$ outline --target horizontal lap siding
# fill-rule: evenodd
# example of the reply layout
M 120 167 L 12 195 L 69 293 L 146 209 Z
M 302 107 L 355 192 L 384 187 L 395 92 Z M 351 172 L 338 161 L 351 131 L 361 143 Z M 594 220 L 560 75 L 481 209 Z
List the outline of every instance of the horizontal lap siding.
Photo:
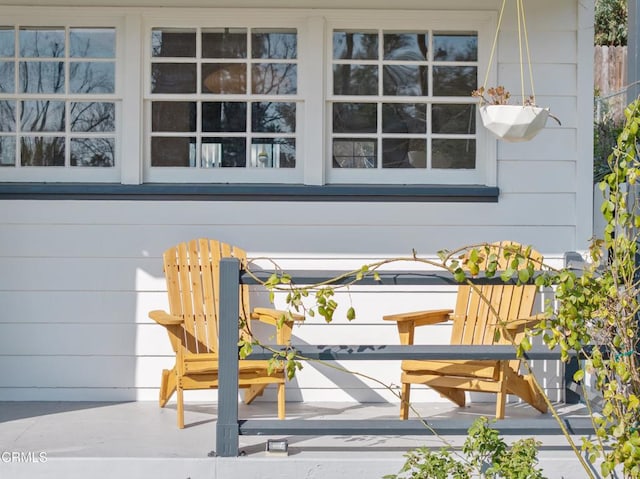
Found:
M 438 250 L 476 242 L 509 239 L 531 244 L 555 261 L 584 240 L 575 236 L 580 207 L 576 172 L 583 167 L 578 156 L 578 131 L 586 122 L 578 115 L 577 1 L 557 2 L 545 0 L 528 4 L 527 17 L 538 99 L 563 121 L 560 127 L 551 120 L 538 137 L 528 144 L 498 144 L 497 180 L 500 193 L 499 203 L 329 203 L 261 202 L 1 201 L 0 212 L 0 400 L 99 400 L 156 399 L 161 369 L 172 366 L 171 350 L 164 330 L 147 319 L 148 310 L 166 307 L 160 255 L 168 246 L 193 237 L 212 237 L 244 247 L 251 256 L 270 256 L 285 268 L 353 268 L 376 259 L 410 255 L 414 248 L 422 256 L 434 258 Z M 294 329 L 294 343 L 397 343 L 396 326 L 382 321 L 382 315 L 399 311 L 452 307 L 455 296 L 450 288 L 362 288 L 336 294 L 340 304 L 336 324 L 324 325 L 320 317 Z M 393 394 L 379 384 L 317 364 L 307 364 L 287 390 L 290 400 L 395 400 Z M 497 73 L 500 84 L 508 84 L 515 95 L 520 86 L 515 27 L 507 25 L 500 36 Z M 501 1 L 401 1 L 399 8 L 472 9 L 498 10 Z M 398 362 L 342 362 L 344 366 L 378 378 L 387 384 L 398 384 Z M 423 342 L 447 343 L 448 326 L 433 326 L 418 333 Z M 548 389 L 560 390 L 560 373 L 548 364 L 540 367 Z M 332 8 L 345 2 L 280 2 L 279 6 Z M 351 1 L 353 8 L 387 8 L 389 2 Z M 187 393 L 187 399 L 215 401 L 216 391 Z M 349 325 L 342 314 L 352 299 L 358 318 Z M 252 286 L 254 304 L 267 305 L 267 295 Z M 418 388 L 414 400 L 438 400 L 434 393 Z M 248 6 L 245 0 L 233 0 L 228 6 Z M 276 305 L 284 306 L 281 294 Z M 270 388 L 265 397 L 274 399 Z

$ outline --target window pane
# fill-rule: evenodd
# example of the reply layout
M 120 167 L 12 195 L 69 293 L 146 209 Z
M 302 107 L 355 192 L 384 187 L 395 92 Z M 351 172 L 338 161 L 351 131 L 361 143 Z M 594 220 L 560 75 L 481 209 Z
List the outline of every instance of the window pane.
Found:
M 202 130 L 206 132 L 245 132 L 247 129 L 247 105 L 243 102 L 206 102 L 202 104 Z
M 437 66 L 433 68 L 433 94 L 436 96 L 469 96 L 476 87 L 477 83 L 477 67 Z
M 296 103 L 270 102 L 256 103 L 252 103 L 252 132 L 270 132 L 291 133 L 296 131 Z
M 54 58 L 60 58 L 65 56 L 65 31 L 61 28 L 58 29 L 45 27 L 41 28 L 27 27 L 20 29 L 19 34 L 20 56 L 25 57 Z
M 335 95 L 378 95 L 378 67 L 374 65 L 362 65 L 342 64 L 333 66 L 333 89 Z
M 72 132 L 115 132 L 115 104 L 110 102 L 72 102 L 70 105 L 70 127 Z
M 158 167 L 194 167 L 196 160 L 196 139 L 188 137 L 173 138 L 169 137 L 153 137 L 151 140 L 151 166 Z
M 411 143 L 409 152 L 408 153 L 409 161 L 410 165 L 414 168 L 426 168 L 427 163 L 426 141 L 419 140 L 413 139 Z M 422 145 L 419 143 L 422 142 Z
M 172 29 L 153 29 L 151 35 L 152 55 L 155 57 L 195 57 L 196 51 L 196 32 L 192 29 Z
M 202 64 L 202 93 L 228 94 L 244 94 L 247 90 L 246 86 L 247 80 L 247 66 L 243 63 L 221 63 L 217 64 Z
M 384 60 L 391 60 L 425 61 L 427 59 L 428 45 L 428 34 L 424 33 L 384 33 Z
M 213 167 L 246 167 L 246 140 L 243 138 L 217 138 L 203 138 L 202 142 L 201 163 L 202 167 L 208 168 Z
M 247 30 L 243 28 L 219 28 L 215 29 L 207 29 L 202 32 L 202 58 L 247 58 Z
M 21 128 L 23 131 L 38 132 L 65 132 L 65 101 L 33 100 L 21 102 Z
M 394 65 L 385 65 L 383 71 L 383 94 L 391 96 L 428 96 L 428 66 L 392 64 Z
M 292 29 L 263 29 L 259 30 L 253 30 L 252 37 L 252 58 L 287 59 L 295 59 L 297 56 L 297 37 L 296 30 Z
M 72 62 L 70 65 L 70 93 L 86 93 L 90 94 L 103 93 L 114 93 L 115 89 L 115 64 L 112 62 Z
M 191 132 L 196 131 L 196 102 L 171 102 L 157 101 L 152 103 L 152 131 L 177 132 Z
M 111 28 L 72 28 L 70 31 L 70 57 L 97 58 L 115 58 L 115 29 Z
M 15 137 L 6 137 L 0 136 L 0 167 L 5 166 L 15 166 L 16 162 L 16 141 Z
M 373 133 L 377 132 L 377 105 L 374 103 L 333 103 L 333 133 Z
M 0 132 L 15 132 L 16 128 L 16 101 L 0 101 Z
M 426 133 L 426 104 L 404 103 L 385 103 L 382 106 L 383 133 Z
M 11 28 L 6 28 L 0 27 L 0 57 L 10 57 L 14 56 L 15 52 L 15 30 Z
M 70 166 L 113 167 L 115 162 L 115 142 L 113 138 L 72 138 L 70 142 Z
M 464 104 L 460 105 L 450 104 L 434 104 L 432 107 L 432 133 L 439 133 L 462 134 L 475 134 L 475 122 L 476 116 L 475 109 L 475 105 L 471 104 Z
M 434 58 L 435 61 L 478 61 L 478 56 L 477 52 L 478 46 L 477 32 L 456 32 L 454 33 L 436 33 L 433 38 Z
M 267 63 L 265 64 L 254 64 L 252 67 L 252 93 L 257 94 L 278 94 L 282 95 L 291 94 L 296 94 L 297 90 L 297 65 L 293 64 L 287 64 Z
M 471 139 L 432 139 L 432 167 L 438 169 L 475 169 L 476 145 L 475 140 Z
M 196 93 L 196 65 L 191 63 L 154 63 L 152 66 L 151 93 Z
M 340 31 L 334 31 L 333 36 L 333 59 L 378 59 L 378 34 L 375 32 L 368 33 L 364 32 Z
M 20 62 L 20 91 L 23 93 L 64 93 L 65 89 L 65 75 L 63 62 Z
M 382 168 L 413 168 L 415 167 L 426 168 L 426 161 L 422 164 L 421 158 L 426 159 L 426 141 L 421 139 L 406 139 L 395 138 L 391 139 L 384 139 L 382 145 L 383 150 L 382 159 Z
M 333 140 L 333 167 L 340 168 L 376 168 L 377 164 L 377 140 L 373 139 L 341 138 Z
M 291 139 L 278 138 L 274 139 L 256 139 L 252 139 L 251 152 L 251 166 L 259 168 L 295 168 L 295 140 Z
M 65 137 L 21 137 L 21 166 L 65 166 Z
M 5 93 L 15 93 L 15 67 L 13 62 L 0 62 L 0 92 Z

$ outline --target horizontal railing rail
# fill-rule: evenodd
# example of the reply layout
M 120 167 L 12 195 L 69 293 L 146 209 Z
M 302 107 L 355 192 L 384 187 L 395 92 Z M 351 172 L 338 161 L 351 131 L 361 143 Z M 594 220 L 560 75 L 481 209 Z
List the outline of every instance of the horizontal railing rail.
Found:
M 216 429 L 216 452 L 218 456 L 233 457 L 239 454 L 239 435 L 385 435 L 389 434 L 420 435 L 440 434 L 465 435 L 472 419 L 429 419 L 427 428 L 422 420 L 319 420 L 305 419 L 265 420 L 239 420 L 238 415 L 238 328 L 240 284 L 259 284 L 271 275 L 270 271 L 242 272 L 238 259 L 226 258 L 221 261 L 220 280 L 219 372 L 218 415 Z M 296 345 L 292 347 L 301 358 L 319 360 L 473 359 L 480 360 L 503 360 L 516 358 L 516 351 L 512 346 L 390 345 L 357 345 Z M 451 274 L 444 271 L 380 271 L 378 279 L 367 275 L 357 284 L 362 285 L 458 285 Z M 561 428 L 554 418 L 542 416 L 538 418 L 498 420 L 494 426 L 503 434 L 561 434 Z M 297 284 L 315 284 L 337 278 L 343 271 L 286 271 Z M 590 434 L 594 431 L 589 418 L 569 418 L 562 420 L 571 434 Z M 560 353 L 541 346 L 535 346 L 525 354 L 529 360 L 559 360 Z M 248 359 L 268 359 L 283 346 L 256 346 Z M 473 282 L 484 283 L 503 283 L 500 279 L 481 276 Z M 345 277 L 335 284 L 351 282 L 354 277 Z M 565 377 L 571 378 L 573 368 L 568 368 Z

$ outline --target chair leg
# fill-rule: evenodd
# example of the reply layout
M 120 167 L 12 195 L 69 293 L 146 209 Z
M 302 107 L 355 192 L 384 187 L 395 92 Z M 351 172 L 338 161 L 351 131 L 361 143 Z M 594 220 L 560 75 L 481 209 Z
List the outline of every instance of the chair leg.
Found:
M 466 403 L 466 398 L 465 391 L 460 389 L 442 387 L 429 385 L 433 389 L 438 392 L 441 396 L 446 398 L 453 402 L 460 407 L 464 407 Z
M 278 401 L 278 419 L 285 419 L 285 402 L 286 396 L 285 389 L 285 385 L 286 384 L 282 383 L 278 385 L 277 399 Z
M 401 393 L 400 416 L 400 420 L 407 420 L 408 418 L 410 401 L 411 383 L 403 383 L 402 386 Z
M 179 384 L 176 389 L 177 397 L 177 420 L 178 428 L 183 429 L 184 427 L 184 406 L 183 389 Z
M 499 377 L 498 381 L 499 381 L 500 388 L 497 394 L 496 403 L 496 412 L 495 419 L 504 419 L 507 395 L 506 377 L 505 372 L 505 367 L 507 367 L 503 362 L 500 365 Z
M 267 385 L 268 384 L 254 384 L 245 389 L 244 400 L 245 404 L 251 404 L 255 398 L 262 395 Z
M 167 403 L 173 394 L 176 390 L 176 377 L 175 368 L 170 371 L 165 369 L 162 373 L 159 395 L 159 405 L 161 408 L 165 407 Z
M 534 379 L 529 375 L 525 376 L 525 380 L 529 386 L 530 390 L 531 399 L 530 404 L 536 409 L 542 413 L 546 413 L 548 410 L 548 406 L 542 393 L 538 389 L 534 383 Z

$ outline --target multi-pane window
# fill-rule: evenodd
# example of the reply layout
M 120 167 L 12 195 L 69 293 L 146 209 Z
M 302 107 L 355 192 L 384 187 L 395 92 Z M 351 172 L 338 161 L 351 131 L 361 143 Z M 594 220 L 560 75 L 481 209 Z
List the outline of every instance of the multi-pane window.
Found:
M 425 182 L 429 180 L 429 172 L 436 170 L 472 170 L 476 168 L 476 118 L 475 103 L 469 94 L 477 87 L 478 63 L 478 33 L 475 31 L 332 29 L 332 55 L 330 74 L 331 166 L 334 171 L 342 169 L 419 169 Z
M 495 142 L 476 123 L 476 101 L 470 94 L 478 85 L 478 72 L 493 71 L 486 63 L 496 22 L 495 12 L 422 11 L 223 9 L 212 8 L 176 16 L 166 9 L 128 9 L 90 13 L 87 7 L 78 18 L 52 10 L 37 18 L 15 14 L 0 16 L 0 181 L 153 183 L 390 184 L 496 184 Z
M 53 167 L 72 168 L 113 167 L 116 163 L 116 102 L 114 96 L 116 88 L 116 29 L 111 27 L 27 26 L 0 26 L 0 166 L 7 168 Z
M 151 57 L 149 83 L 150 113 L 148 146 L 151 170 L 161 167 L 183 167 L 214 172 L 220 169 L 291 169 L 297 167 L 297 104 L 295 100 L 298 93 L 298 33 L 294 28 L 243 28 L 239 27 L 175 28 L 153 27 L 150 34 Z

